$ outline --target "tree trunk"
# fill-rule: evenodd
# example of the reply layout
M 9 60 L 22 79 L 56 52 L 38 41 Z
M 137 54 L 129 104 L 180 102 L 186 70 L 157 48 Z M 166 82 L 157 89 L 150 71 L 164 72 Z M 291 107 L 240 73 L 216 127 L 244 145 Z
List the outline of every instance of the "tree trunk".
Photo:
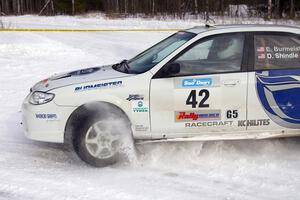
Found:
M 206 23 L 209 22 L 209 0 L 205 0 L 205 19 Z
M 224 1 L 222 0 L 220 0 L 220 8 L 221 16 L 225 15 L 224 14 Z
M 75 0 L 72 0 L 72 15 L 75 15 Z
M 268 0 L 268 14 L 267 19 L 270 20 L 272 16 L 272 0 Z
M 156 13 L 155 12 L 155 0 L 152 0 L 152 14 Z
M 240 12 L 239 11 L 240 7 L 241 6 L 237 5 L 235 15 L 235 17 L 241 17 L 239 16 Z
M 275 0 L 275 6 L 274 4 L 275 9 L 275 13 L 274 13 L 276 18 L 278 19 L 281 18 L 280 7 L 280 0 Z
M 116 0 L 116 12 L 119 13 L 120 12 L 119 7 L 119 0 Z
M 54 4 L 53 0 L 51 0 L 51 15 L 54 15 L 55 13 L 54 8 Z
M 16 12 L 15 13 L 16 9 L 16 0 L 13 0 L 11 1 L 12 5 L 11 3 L 12 7 L 12 11 L 14 15 Z
M 295 1 L 294 0 L 290 0 L 290 18 L 295 18 Z
M 198 0 L 194 0 L 194 13 L 197 14 L 198 14 Z
M 129 1 L 125 0 L 124 5 L 124 11 L 126 15 L 128 11 L 128 6 L 127 8 L 128 4 L 128 2 Z
M 21 13 L 21 9 L 20 0 L 18 0 L 16 1 L 17 5 L 17 12 L 19 16 Z
M 132 10 L 133 14 L 136 14 L 135 1 L 136 0 L 132 0 Z
M 7 7 L 6 0 L 1 0 L 1 15 L 8 14 L 7 11 Z

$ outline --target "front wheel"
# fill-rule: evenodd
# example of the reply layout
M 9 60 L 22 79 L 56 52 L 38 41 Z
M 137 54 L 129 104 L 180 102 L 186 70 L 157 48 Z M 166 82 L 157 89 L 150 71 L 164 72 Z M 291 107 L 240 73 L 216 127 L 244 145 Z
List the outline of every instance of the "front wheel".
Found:
M 79 129 L 74 140 L 74 147 L 76 152 L 81 159 L 91 165 L 97 167 L 102 167 L 114 164 L 120 159 L 121 155 L 121 147 L 124 146 L 124 142 L 129 136 L 132 143 L 130 126 L 128 122 L 122 118 L 117 120 L 114 116 L 106 119 L 102 119 L 98 117 L 90 117 L 80 123 L 83 124 Z

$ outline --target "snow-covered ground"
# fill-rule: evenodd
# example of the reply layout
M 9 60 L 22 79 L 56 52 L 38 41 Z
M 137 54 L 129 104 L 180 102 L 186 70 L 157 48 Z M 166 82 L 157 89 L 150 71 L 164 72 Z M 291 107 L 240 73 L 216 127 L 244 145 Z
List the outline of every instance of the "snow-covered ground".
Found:
M 54 73 L 92 66 L 118 62 L 122 59 L 131 57 L 154 43 L 171 34 L 171 32 L 118 32 L 80 33 L 0 32 L 0 65 L 1 69 L 0 90 L 0 199 L 103 199 L 107 200 L 122 199 L 134 199 L 138 200 L 163 199 L 177 200 L 222 199 L 226 200 L 237 199 L 300 199 L 300 139 L 296 138 L 273 140 L 249 141 L 230 141 L 159 144 L 149 144 L 138 147 L 137 159 L 129 163 L 122 163 L 118 165 L 99 169 L 88 166 L 77 159 L 71 157 L 62 145 L 34 142 L 24 138 L 20 121 L 20 106 L 23 99 L 28 93 L 31 86 L 36 82 Z M 102 20 L 66 17 L 42 18 L 30 16 L 23 17 L 6 17 L 5 21 L 18 27 L 31 27 L 69 27 L 74 23 L 78 28 L 105 27 L 122 28 L 126 27 L 181 28 L 196 25 L 189 22 L 164 22 L 136 20 L 136 22 L 117 20 Z

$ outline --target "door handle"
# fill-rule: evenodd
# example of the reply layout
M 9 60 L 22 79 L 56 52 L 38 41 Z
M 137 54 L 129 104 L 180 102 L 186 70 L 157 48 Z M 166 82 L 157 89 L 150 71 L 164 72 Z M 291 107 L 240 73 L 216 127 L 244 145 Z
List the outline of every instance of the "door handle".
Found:
M 240 80 L 225 80 L 224 82 L 223 80 L 223 85 L 230 87 L 232 87 L 240 83 Z

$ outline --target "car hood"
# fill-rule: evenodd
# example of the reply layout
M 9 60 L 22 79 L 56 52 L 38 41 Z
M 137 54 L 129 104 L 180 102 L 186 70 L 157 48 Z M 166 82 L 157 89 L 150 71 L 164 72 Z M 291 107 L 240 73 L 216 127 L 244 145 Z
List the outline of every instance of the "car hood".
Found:
M 43 91 L 45 92 L 53 89 L 71 85 L 89 82 L 96 81 L 125 77 L 126 76 L 132 76 L 132 74 L 128 74 L 122 73 L 117 71 L 112 68 L 112 65 L 107 65 L 109 66 L 104 66 L 88 68 L 78 70 L 65 73 L 59 74 L 54 75 L 46 79 L 41 81 L 34 85 L 31 89 L 31 91 Z

